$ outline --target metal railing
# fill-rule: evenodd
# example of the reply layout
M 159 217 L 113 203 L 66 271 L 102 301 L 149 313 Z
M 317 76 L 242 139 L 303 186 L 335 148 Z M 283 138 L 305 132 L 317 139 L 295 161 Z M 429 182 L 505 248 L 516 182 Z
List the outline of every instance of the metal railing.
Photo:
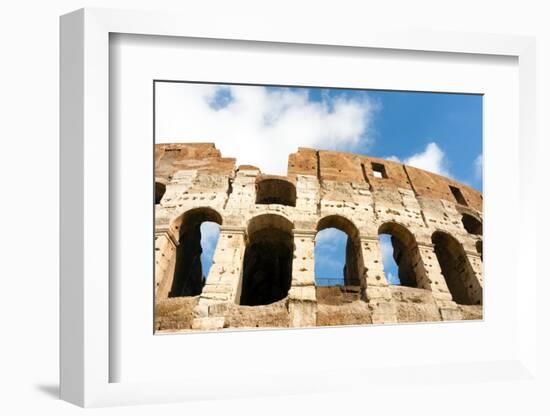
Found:
M 316 277 L 315 280 L 315 284 L 318 286 L 340 286 L 344 287 L 345 286 L 345 282 L 344 278 L 322 278 Z

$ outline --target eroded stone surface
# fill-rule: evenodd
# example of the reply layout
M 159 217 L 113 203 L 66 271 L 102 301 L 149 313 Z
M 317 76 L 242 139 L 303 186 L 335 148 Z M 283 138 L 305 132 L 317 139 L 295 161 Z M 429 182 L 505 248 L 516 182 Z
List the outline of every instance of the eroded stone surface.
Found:
M 371 316 L 372 312 L 367 302 L 355 301 L 353 302 L 340 305 L 318 304 L 317 320 L 317 326 L 360 325 L 371 324 L 372 320 Z
M 190 329 L 191 327 L 194 315 L 193 314 L 194 309 L 198 303 L 198 296 L 192 297 L 179 297 L 157 300 L 155 308 L 155 330 L 175 330 Z
M 459 310 L 461 311 L 463 321 L 464 320 L 478 320 L 483 319 L 483 307 L 480 305 L 458 305 Z
M 408 287 L 396 286 L 392 286 L 392 301 L 397 305 L 397 322 L 427 322 L 440 321 L 441 319 L 439 308 L 436 301 L 429 290 Z
M 391 161 L 346 153 L 300 148 L 288 158 L 288 177 L 269 175 L 250 165 L 235 166 L 235 159 L 225 157 L 210 143 L 156 145 L 155 232 L 156 329 L 161 330 L 215 330 L 237 328 L 287 327 L 482 319 L 482 195 L 475 190 L 450 179 Z M 316 287 L 314 271 L 315 237 L 318 231 L 333 227 L 348 234 L 344 287 Z M 222 227 L 209 275 L 203 280 L 200 258 L 200 223 L 212 220 Z M 403 286 L 389 286 L 383 268 L 379 237 L 381 233 L 390 234 Z
M 229 305 L 225 314 L 226 318 L 226 328 L 264 328 L 289 327 L 290 318 L 289 316 L 287 300 L 286 299 L 267 305 L 253 306 L 245 306 L 233 304 Z

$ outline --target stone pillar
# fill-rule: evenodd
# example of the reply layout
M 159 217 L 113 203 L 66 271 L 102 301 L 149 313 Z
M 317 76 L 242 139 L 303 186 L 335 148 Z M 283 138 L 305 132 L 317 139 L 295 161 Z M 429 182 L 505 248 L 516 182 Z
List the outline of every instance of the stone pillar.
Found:
M 213 258 L 213 262 L 195 310 L 192 328 L 206 330 L 223 328 L 225 320 L 223 316 L 229 303 L 238 303 L 240 296 L 242 284 L 242 271 L 244 255 L 246 247 L 245 238 L 245 230 L 241 228 L 220 227 L 220 234 Z
M 292 276 L 291 287 L 288 294 L 289 302 L 290 324 L 293 327 L 307 327 L 316 326 L 317 316 L 317 305 L 315 284 L 314 263 L 315 231 L 303 230 L 294 230 L 294 255 L 292 269 Z
M 483 293 L 483 264 L 480 255 L 476 252 L 472 252 L 466 251 L 467 262 L 469 263 L 467 266 L 471 267 L 471 277 L 472 281 L 469 284 L 467 289 L 469 293 L 470 298 L 477 302 L 482 303 Z
M 380 244 L 378 237 L 374 237 L 360 236 L 361 252 L 364 264 L 364 278 L 361 283 L 364 287 L 365 296 L 372 309 L 372 323 L 397 323 L 397 312 L 395 306 L 392 302 L 392 297 L 390 289 L 384 273 Z
M 442 272 L 434 249 L 433 244 L 418 244 L 419 249 L 418 252 L 420 257 L 416 267 L 418 283 L 425 289 L 431 290 L 440 311 L 441 316 L 443 320 L 462 320 L 462 315 L 456 304 L 452 299 L 452 296 L 449 290 Z
M 176 260 L 176 250 L 178 243 L 176 238 L 172 230 L 166 227 L 159 227 L 157 226 L 155 230 L 155 294 L 157 299 L 162 299 L 167 298 L 172 286 Z

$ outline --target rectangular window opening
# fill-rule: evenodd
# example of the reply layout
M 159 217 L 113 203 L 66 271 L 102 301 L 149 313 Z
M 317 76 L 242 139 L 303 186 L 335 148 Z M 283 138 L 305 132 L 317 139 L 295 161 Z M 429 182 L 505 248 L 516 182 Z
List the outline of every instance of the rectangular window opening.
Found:
M 456 187 L 450 185 L 449 187 L 455 199 L 459 204 L 467 206 L 466 200 L 465 199 L 460 189 Z
M 373 175 L 376 178 L 388 178 L 385 167 L 383 164 L 376 163 L 372 163 Z

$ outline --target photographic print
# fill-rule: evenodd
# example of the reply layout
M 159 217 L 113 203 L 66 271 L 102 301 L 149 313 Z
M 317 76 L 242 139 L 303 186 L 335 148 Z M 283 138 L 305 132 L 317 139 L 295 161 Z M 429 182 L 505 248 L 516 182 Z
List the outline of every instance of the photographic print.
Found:
M 164 333 L 476 320 L 483 319 L 482 95 L 285 86 L 244 85 L 174 81 L 154 81 L 154 260 L 155 332 Z

